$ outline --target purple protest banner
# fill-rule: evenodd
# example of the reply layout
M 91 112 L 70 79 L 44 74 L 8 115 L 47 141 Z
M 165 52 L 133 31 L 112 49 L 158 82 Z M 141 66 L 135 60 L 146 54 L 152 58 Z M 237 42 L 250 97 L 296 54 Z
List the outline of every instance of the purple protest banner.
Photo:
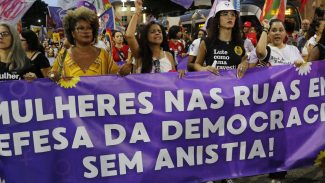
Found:
M 46 79 L 39 79 L 32 82 L 20 81 L 0 82 L 0 180 L 7 182 L 59 183 L 102 182 L 118 183 L 122 182 L 143 183 L 176 183 L 199 182 L 268 173 L 312 165 L 318 153 L 325 148 L 325 82 L 324 77 L 325 61 L 307 63 L 299 69 L 292 66 L 277 66 L 269 68 L 251 68 L 242 79 L 237 79 L 235 70 L 221 71 L 219 76 L 206 72 L 197 72 L 189 73 L 183 78 L 179 79 L 177 73 L 150 74 L 140 74 L 123 77 L 114 76 L 83 77 L 64 80 L 57 84 Z
M 185 56 L 183 57 L 179 55 L 177 57 L 178 64 L 177 67 L 178 70 L 187 70 L 187 68 L 188 56 Z
M 170 0 L 173 2 L 187 9 L 191 6 L 194 0 Z

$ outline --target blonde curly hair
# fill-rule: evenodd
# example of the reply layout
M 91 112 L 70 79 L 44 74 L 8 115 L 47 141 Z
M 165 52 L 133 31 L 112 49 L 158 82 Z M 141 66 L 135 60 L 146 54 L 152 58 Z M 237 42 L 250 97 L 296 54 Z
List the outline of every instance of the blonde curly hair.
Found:
M 75 31 L 75 27 L 78 21 L 83 20 L 89 22 L 91 26 L 92 30 L 93 38 L 95 42 L 97 41 L 99 25 L 99 21 L 97 16 L 95 12 L 85 7 L 80 7 L 76 9 L 68 11 L 67 15 L 64 17 L 63 24 L 65 34 L 69 42 L 73 45 L 75 45 L 75 40 L 72 35 L 72 32 Z

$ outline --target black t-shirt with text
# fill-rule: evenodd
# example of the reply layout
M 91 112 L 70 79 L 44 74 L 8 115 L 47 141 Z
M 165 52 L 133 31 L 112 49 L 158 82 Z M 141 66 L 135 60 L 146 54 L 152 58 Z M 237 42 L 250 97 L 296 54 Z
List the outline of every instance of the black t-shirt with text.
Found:
M 14 69 L 12 70 L 9 69 L 9 64 L 5 63 L 0 61 L 0 82 L 2 81 L 19 80 L 23 79 L 23 75 L 29 72 L 31 72 L 35 73 L 35 70 L 33 66 L 28 63 L 31 61 L 27 60 L 26 61 L 27 64 L 26 64 L 23 69 L 17 70 Z
M 205 56 L 206 65 L 212 66 L 217 68 L 218 69 L 228 70 L 232 69 L 236 69 L 237 67 L 241 62 L 242 58 L 245 54 L 245 50 L 243 46 L 239 44 L 237 44 L 233 42 L 225 42 L 217 39 L 216 43 L 214 44 L 213 45 L 211 39 L 204 39 L 205 42 L 207 50 L 206 57 Z
M 39 78 L 44 78 L 43 73 L 42 75 L 41 69 L 47 68 L 51 67 L 50 66 L 49 60 L 45 57 L 45 55 L 41 53 L 39 53 L 35 58 L 34 60 L 30 61 L 30 63 L 35 69 L 35 73 L 38 79 Z

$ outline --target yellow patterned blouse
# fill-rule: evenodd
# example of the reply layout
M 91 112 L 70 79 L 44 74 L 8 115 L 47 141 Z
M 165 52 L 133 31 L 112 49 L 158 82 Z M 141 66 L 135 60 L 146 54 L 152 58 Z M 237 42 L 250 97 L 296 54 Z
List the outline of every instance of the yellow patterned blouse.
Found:
M 108 52 L 101 48 L 100 49 L 100 53 L 96 60 L 91 64 L 87 70 L 82 70 L 77 63 L 73 60 L 72 59 L 70 55 L 70 50 L 67 50 L 67 53 L 63 63 L 63 67 L 61 66 L 62 59 L 64 52 L 63 50 L 59 53 L 54 62 L 52 67 L 52 71 L 54 71 L 59 72 L 60 68 L 60 65 L 62 68 L 61 75 L 66 77 L 79 76 L 89 76 L 102 75 L 113 74 L 117 74 L 118 70 L 118 66 L 117 65 L 113 60 L 111 56 Z

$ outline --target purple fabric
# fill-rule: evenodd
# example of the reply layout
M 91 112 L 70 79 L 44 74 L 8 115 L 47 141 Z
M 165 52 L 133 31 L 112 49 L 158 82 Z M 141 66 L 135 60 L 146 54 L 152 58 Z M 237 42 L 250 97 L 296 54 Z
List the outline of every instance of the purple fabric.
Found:
M 48 10 L 51 18 L 55 23 L 56 29 L 61 28 L 63 28 L 63 23 L 62 25 L 63 17 L 66 15 L 67 11 L 68 10 L 65 10 L 60 7 L 58 7 L 48 6 Z
M 207 72 L 193 72 L 180 79 L 177 73 L 147 74 L 137 74 L 124 77 L 114 76 L 82 77 L 76 88 L 62 88 L 47 79 L 39 79 L 30 83 L 23 81 L 0 82 L 0 178 L 6 182 L 61 183 L 67 182 L 76 183 L 82 182 L 111 183 L 129 182 L 136 183 L 191 183 L 268 173 L 312 165 L 318 153 L 325 148 L 325 114 L 324 79 L 325 61 L 313 63 L 310 74 L 303 76 L 299 75 L 294 66 L 283 66 L 250 69 L 242 79 L 237 79 L 235 71 L 221 71 L 220 77 Z M 125 132 L 125 140 L 121 143 L 116 145 L 108 144 L 116 141 L 124 133 L 108 132 L 116 127 Z M 179 137 L 171 140 L 161 138 L 167 134 L 166 129 L 170 129 L 170 135 L 180 132 Z M 174 104 L 170 113 L 167 101 L 173 98 L 178 100 L 177 108 Z M 236 99 L 244 93 L 248 94 L 247 100 L 240 100 L 240 106 L 235 107 Z M 231 119 L 247 119 L 247 126 L 239 133 L 243 126 L 238 120 L 231 124 Z M 257 118 L 254 124 L 253 116 L 258 113 L 266 115 Z M 162 128 L 168 121 L 175 125 L 168 128 Z M 219 129 L 215 132 L 209 124 L 216 124 Z M 257 102 L 267 93 L 266 102 Z M 85 134 L 88 134 L 93 147 L 87 142 Z M 65 110 L 61 113 L 60 103 L 64 103 Z M 265 129 L 257 132 L 264 125 L 268 125 Z M 190 152 L 190 157 L 180 156 Z M 239 87 L 242 92 L 235 94 Z M 279 120 L 282 110 L 283 120 Z M 163 164 L 170 160 L 173 164 Z M 284 128 L 277 129 L 283 124 Z M 286 127 L 291 123 L 293 127 Z M 253 89 L 259 92 L 254 94 Z M 221 123 L 224 117 L 225 123 Z M 275 126 L 276 130 L 270 130 Z
M 91 3 L 87 1 L 80 1 L 77 3 L 77 7 L 83 7 L 81 6 L 86 7 L 88 8 L 96 13 L 96 7 Z
M 187 9 L 190 7 L 191 7 L 192 4 L 194 0 L 170 0 L 173 2 L 181 6 L 182 6 Z
M 177 68 L 177 70 L 187 70 L 187 68 L 188 56 L 182 57 L 178 55 L 177 58 L 178 63 Z
M 119 61 L 115 63 L 120 67 L 122 67 L 126 62 L 122 60 Z

